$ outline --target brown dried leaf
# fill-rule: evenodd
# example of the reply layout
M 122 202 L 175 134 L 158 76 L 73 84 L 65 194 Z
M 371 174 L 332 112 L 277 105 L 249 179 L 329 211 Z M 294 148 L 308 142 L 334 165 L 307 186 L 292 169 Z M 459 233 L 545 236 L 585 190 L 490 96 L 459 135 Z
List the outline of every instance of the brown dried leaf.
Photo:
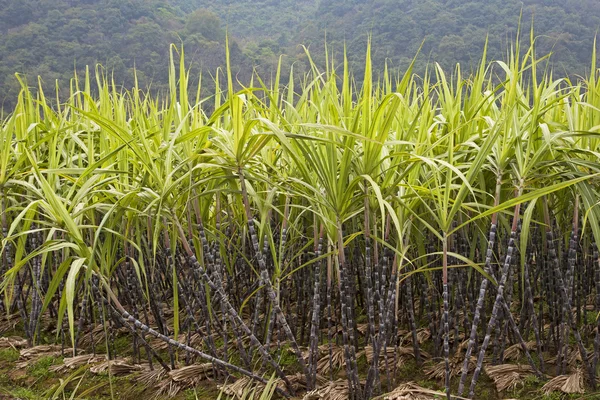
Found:
M 498 391 L 504 391 L 513 389 L 522 383 L 526 376 L 532 374 L 532 370 L 530 366 L 524 366 L 509 364 L 500 364 L 502 365 L 490 366 L 486 366 L 485 369 L 486 373 L 494 382 Z
M 87 364 L 96 364 L 107 361 L 107 357 L 98 355 L 89 354 L 86 354 L 73 357 L 65 358 L 62 365 L 55 365 L 50 367 L 50 370 L 57 372 L 64 372 L 71 369 L 75 369 Z
M 581 370 L 577 369 L 574 373 L 567 375 L 560 375 L 555 377 L 548 382 L 542 387 L 542 391 L 547 395 L 554 391 L 560 391 L 564 393 L 584 393 L 583 374 Z
M 445 393 L 440 392 L 425 388 L 422 387 L 413 382 L 410 382 L 402 384 L 392 391 L 382 396 L 377 397 L 376 399 L 385 400 L 430 400 L 444 398 L 446 397 Z
M 0 349 L 11 348 L 16 349 L 21 348 L 27 346 L 27 340 L 22 338 L 23 337 L 16 336 L 12 336 L 10 337 L 0 337 Z
M 520 344 L 521 343 L 517 343 L 507 348 L 504 352 L 504 360 L 516 360 L 524 355 L 524 353 Z M 537 343 L 534 341 L 530 341 L 525 343 L 525 347 L 526 347 L 528 351 L 532 352 L 537 350 Z
M 347 400 L 349 397 L 349 389 L 347 380 L 340 379 L 335 381 L 326 383 L 325 385 L 317 389 L 311 391 L 305 394 L 302 400 Z

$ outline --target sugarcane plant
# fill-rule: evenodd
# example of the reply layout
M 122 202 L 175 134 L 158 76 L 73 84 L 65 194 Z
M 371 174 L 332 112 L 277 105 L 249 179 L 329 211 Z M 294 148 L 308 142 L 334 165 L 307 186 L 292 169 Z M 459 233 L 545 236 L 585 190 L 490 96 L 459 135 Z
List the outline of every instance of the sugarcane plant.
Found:
M 533 32 L 527 49 L 517 40 L 504 61 L 487 61 L 485 51 L 478 67 L 467 75 L 460 65 L 450 73 L 435 63 L 419 78 L 411 66 L 396 76 L 386 66 L 380 78 L 375 80 L 369 43 L 361 79 L 353 74 L 345 54 L 340 64 L 327 52 L 322 68 L 306 53 L 310 68 L 302 74 L 292 71 L 284 84 L 281 63 L 270 81 L 255 75 L 250 83 L 235 82 L 230 65 L 214 74 L 214 93 L 205 98 L 202 86 L 193 94 L 183 48 L 171 47 L 169 92 L 158 97 L 136 85 L 129 91 L 120 88 L 100 67 L 72 80 L 68 98 L 45 96 L 41 82 L 33 88 L 19 75 L 22 89 L 14 110 L 0 122 L 1 323 L 18 320 L 15 330 L 30 348 L 50 339 L 62 344 L 64 355 L 100 353 L 115 361 L 128 354 L 147 384 L 198 363 L 218 381 L 238 384 L 244 391 L 286 397 L 326 398 L 334 395 L 363 400 L 388 392 L 402 393 L 413 388 L 397 366 L 411 358 L 440 388 L 429 395 L 476 397 L 482 371 L 495 380 L 494 368 L 515 361 L 541 381 L 579 375 L 589 390 L 595 389 L 600 346 L 597 314 L 600 310 L 600 240 L 599 175 L 600 86 L 595 61 L 586 80 L 556 79 L 545 65 L 549 57 L 536 57 Z M 120 355 L 113 342 L 120 336 L 130 337 L 132 350 Z M 221 393 L 236 393 L 225 385 Z

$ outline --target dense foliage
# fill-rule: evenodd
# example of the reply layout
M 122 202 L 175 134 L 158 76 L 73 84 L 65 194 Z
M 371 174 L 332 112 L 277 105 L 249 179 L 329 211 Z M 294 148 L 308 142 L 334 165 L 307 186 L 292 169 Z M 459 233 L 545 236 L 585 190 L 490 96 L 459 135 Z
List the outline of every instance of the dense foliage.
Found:
M 596 33 L 600 25 L 600 12 L 595 1 L 587 0 L 528 0 L 524 1 L 516 0 L 378 0 L 366 3 L 359 1 L 334 0 L 321 2 L 317 13 L 320 17 L 314 21 L 320 30 L 327 29 L 329 39 L 338 43 L 346 39 L 352 54 L 366 46 L 366 33 L 372 30 L 375 65 L 381 65 L 384 59 L 390 59 L 393 65 L 406 67 L 424 39 L 422 64 L 419 71 L 427 60 L 439 62 L 448 69 L 459 61 L 464 67 L 477 66 L 488 34 L 488 54 L 495 59 L 503 59 L 517 30 L 521 13 L 522 23 L 528 27 L 533 19 L 536 33 L 540 38 L 537 44 L 538 50 L 544 54 L 554 51 L 553 61 L 556 69 L 569 74 L 583 74 L 589 64 L 590 50 Z M 358 58 L 356 66 L 362 64 Z M 314 32 L 314 28 L 306 32 Z
M 86 65 L 93 69 L 98 62 L 113 75 L 116 84 L 132 87 L 135 75 L 141 88 L 152 87 L 155 91 L 168 90 L 168 64 L 164 62 L 169 56 L 169 43 L 184 43 L 188 52 L 188 60 L 193 67 L 194 75 L 198 77 L 200 69 L 213 72 L 225 62 L 225 31 L 216 15 L 200 10 L 187 13 L 169 2 L 158 0 L 101 0 L 97 1 L 67 0 L 48 1 L 30 0 L 1 0 L 0 6 L 0 100 L 11 106 L 21 87 L 14 74 L 19 73 L 26 74 L 31 85 L 37 86 L 36 77 L 41 76 L 47 88 L 53 89 L 57 80 L 64 93 L 69 93 L 69 81 L 76 69 L 83 75 Z M 244 59 L 234 40 L 231 49 L 234 64 L 242 64 Z
M 292 61 L 302 61 L 304 54 L 299 44 L 322 48 L 325 39 L 340 52 L 344 42 L 348 43 L 350 58 L 356 74 L 362 73 L 362 61 L 359 57 L 366 45 L 368 35 L 372 34 L 374 65 L 381 70 L 385 59 L 389 59 L 392 65 L 404 71 L 424 40 L 423 57 L 417 63 L 417 71 L 423 71 L 428 60 L 436 61 L 448 68 L 461 61 L 463 68 L 477 65 L 488 34 L 488 53 L 495 59 L 502 59 L 517 29 L 520 16 L 527 27 L 533 19 L 536 31 L 540 37 L 538 48 L 542 53 L 555 52 L 553 60 L 557 69 L 568 74 L 583 74 L 589 64 L 589 52 L 600 23 L 600 10 L 594 0 L 424 0 L 374 0 L 366 2 L 357 0 L 298 1 L 286 0 L 252 0 L 230 1 L 189 0 L 184 3 L 188 6 L 209 9 L 218 14 L 235 37 L 242 39 L 249 55 L 259 64 L 282 52 L 290 56 Z M 323 52 L 314 52 L 316 57 Z
M 517 29 L 521 10 L 523 24 L 528 26 L 534 16 L 539 49 L 545 53 L 555 51 L 555 69 L 571 76 L 585 73 L 594 36 L 600 25 L 600 9 L 594 0 L 528 0 L 524 2 L 513 0 L 425 0 L 375 0 L 368 2 L 353 0 L 243 0 L 239 1 L 177 0 L 125 0 L 0 0 L 0 101 L 11 107 L 20 87 L 13 73 L 26 73 L 32 85 L 39 74 L 51 89 L 56 79 L 68 94 L 68 81 L 76 67 L 83 73 L 84 66 L 102 63 L 108 71 L 113 71 L 116 83 L 132 87 L 135 67 L 140 86 L 166 90 L 169 73 L 165 64 L 169 43 L 185 43 L 194 78 L 202 71 L 214 73 L 217 66 L 224 65 L 224 38 L 226 28 L 232 33 L 232 43 L 240 42 L 240 48 L 232 46 L 232 66 L 241 68 L 238 79 L 246 85 L 254 66 L 267 78 L 276 65 L 280 54 L 284 54 L 284 72 L 294 62 L 298 71 L 307 71 L 309 62 L 300 44 L 311 45 L 318 65 L 325 65 L 322 48 L 326 38 L 340 56 L 344 41 L 348 45 L 351 65 L 356 76 L 362 75 L 363 62 L 357 55 L 364 51 L 368 34 L 372 34 L 374 67 L 383 71 L 384 60 L 389 60 L 391 68 L 404 71 L 424 40 L 422 55 L 415 65 L 416 71 L 423 72 L 428 61 L 435 60 L 447 68 L 460 61 L 464 69 L 477 64 L 488 33 L 490 57 L 502 59 Z M 207 72 L 204 87 L 209 88 L 211 79 Z
M 577 83 L 538 73 L 534 47 L 520 49 L 518 43 L 506 62 L 481 63 L 472 74 L 463 75 L 458 66 L 451 77 L 439 66 L 421 78 L 411 73 L 374 79 L 369 47 L 363 67 L 364 80 L 354 81 L 348 63 L 320 70 L 314 63 L 298 85 L 293 75 L 270 88 L 255 74 L 253 88 L 235 89 L 233 71 L 227 67 L 210 100 L 214 112 L 204 113 L 198 93 L 189 90 L 190 77 L 183 60 L 170 59 L 168 93 L 158 98 L 137 89 L 122 91 L 101 75 L 74 80 L 67 101 L 51 108 L 44 93 L 23 87 L 14 110 L 0 122 L 0 290 L 1 330 L 17 328 L 26 340 L 10 339 L 22 346 L 36 346 L 44 337 L 89 352 L 66 363 L 82 362 L 81 370 L 127 372 L 147 386 L 166 388 L 198 384 L 207 374 L 220 381 L 236 379 L 239 399 L 256 383 L 270 389 L 265 397 L 306 393 L 305 400 L 364 399 L 394 389 L 393 399 L 435 399 L 441 394 L 407 382 L 417 374 L 446 392 L 482 399 L 479 383 L 482 372 L 493 380 L 499 392 L 516 389 L 528 379 L 544 384 L 543 392 L 581 393 L 595 390 L 600 356 L 600 256 L 599 159 L 600 83 L 594 62 L 588 78 Z M 116 338 L 131 342 L 127 360 L 115 351 Z M 407 360 L 414 361 L 414 370 L 402 369 Z

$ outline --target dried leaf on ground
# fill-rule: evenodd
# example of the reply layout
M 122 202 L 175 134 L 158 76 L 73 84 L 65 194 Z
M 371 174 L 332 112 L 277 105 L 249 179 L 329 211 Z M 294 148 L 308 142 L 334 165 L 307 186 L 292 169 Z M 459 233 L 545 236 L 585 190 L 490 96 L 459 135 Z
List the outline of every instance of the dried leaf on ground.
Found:
M 409 358 L 415 359 L 414 350 L 413 346 L 407 347 L 390 347 L 392 346 L 386 348 L 388 366 L 393 365 L 394 357 L 396 357 L 396 363 L 397 367 L 401 367 Z M 357 358 L 364 354 L 369 365 L 373 362 L 373 346 L 367 346 L 364 351 L 362 351 L 357 354 Z M 385 360 L 386 354 L 382 351 L 380 351 L 379 358 L 381 368 L 385 368 Z M 419 349 L 421 359 L 427 359 L 431 358 L 430 354 L 421 349 Z
M 445 365 L 445 361 L 441 361 L 436 364 L 425 369 L 425 374 L 432 378 L 437 380 L 445 378 L 445 373 L 446 369 Z M 458 357 L 454 356 L 449 360 L 450 376 L 454 377 L 461 374 L 464 357 L 460 356 Z M 476 365 L 476 356 L 471 356 L 468 363 L 468 370 L 469 372 L 474 370 Z
M 11 336 L 9 337 L 0 337 L 0 349 L 10 348 L 17 349 L 27 346 L 27 340 L 21 337 L 17 336 Z
M 372 400 L 430 400 L 444 398 L 446 397 L 445 393 L 422 387 L 413 382 L 408 382 L 400 385 L 392 391 L 381 396 L 377 397 Z
M 525 378 L 533 373 L 533 371 L 530 366 L 507 364 L 500 364 L 502 365 L 488 366 L 485 367 L 486 373 L 494 382 L 498 391 L 500 392 L 513 389 L 522 384 Z
M 128 375 L 134 372 L 138 371 L 142 371 L 148 368 L 147 364 L 139 364 L 133 365 L 129 363 L 127 359 L 119 359 L 115 360 L 108 360 L 102 363 L 95 365 L 90 368 L 90 372 L 96 374 L 100 374 L 108 371 L 110 367 L 110 373 L 116 376 Z
M 517 343 L 507 348 L 504 352 L 503 358 L 506 360 L 516 360 L 525 355 L 520 343 Z M 525 343 L 526 349 L 531 352 L 537 350 L 537 345 L 536 341 L 530 341 Z
M 85 354 L 72 357 L 64 358 L 63 364 L 51 366 L 50 370 L 57 372 L 64 372 L 75 369 L 87 364 L 87 365 L 98 364 L 107 361 L 107 357 L 104 355 Z
M 349 397 L 349 393 L 348 380 L 339 379 L 335 381 L 329 382 L 321 387 L 311 391 L 305 394 L 302 400 L 347 400 Z
M 584 388 L 583 375 L 581 369 L 577 369 L 574 373 L 567 375 L 560 375 L 555 377 L 548 382 L 542 387 L 542 391 L 547 395 L 555 391 L 559 391 L 565 393 L 577 393 L 581 394 L 585 392 Z

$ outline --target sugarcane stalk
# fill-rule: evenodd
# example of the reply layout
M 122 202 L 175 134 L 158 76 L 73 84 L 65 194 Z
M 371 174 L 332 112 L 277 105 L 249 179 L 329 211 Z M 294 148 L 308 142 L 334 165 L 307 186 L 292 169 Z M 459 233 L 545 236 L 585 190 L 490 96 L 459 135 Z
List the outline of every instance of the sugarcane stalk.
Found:
M 343 241 L 343 231 L 341 222 L 338 218 L 337 225 L 337 239 L 339 270 L 339 287 L 341 311 L 342 323 L 342 332 L 348 377 L 350 392 L 350 398 L 356 400 L 362 400 L 362 393 L 358 376 L 358 369 L 356 361 L 356 351 L 354 343 L 354 333 L 351 309 L 352 305 L 352 299 L 349 292 L 349 281 L 345 252 L 345 247 Z
M 443 267 L 442 271 L 443 287 L 443 322 L 444 326 L 443 331 L 443 338 L 444 342 L 443 345 L 445 369 L 445 382 L 446 396 L 448 400 L 451 400 L 450 376 L 449 355 L 449 342 L 448 307 L 448 237 L 445 231 L 443 234 L 443 253 L 442 257 Z
M 320 278 L 322 266 L 322 260 L 320 260 L 316 263 L 314 275 L 315 274 L 313 301 L 313 309 L 311 323 L 309 354 L 308 361 L 309 359 L 310 382 L 307 382 L 307 389 L 309 390 L 315 388 L 316 384 L 316 376 L 317 372 L 316 368 L 317 364 L 318 340 L 319 319 L 320 313 Z M 324 227 L 321 227 L 319 237 L 318 244 L 315 253 L 315 257 L 318 259 L 321 255 L 323 247 L 323 235 Z
M 563 316 L 566 316 L 567 322 L 574 335 L 583 363 L 587 371 L 592 388 L 596 388 L 595 374 L 592 368 L 592 364 L 588 358 L 588 354 L 583 343 L 579 330 L 575 323 L 571 310 L 571 304 L 566 286 L 561 272 L 559 268 L 558 259 L 556 255 L 556 250 L 553 243 L 554 237 L 551 229 L 550 220 L 546 199 L 544 199 L 544 214 L 546 225 L 546 232 L 550 262 L 557 281 L 558 290 L 562 299 L 562 308 Z
M 103 279 L 101 282 L 113 306 L 125 321 L 134 326 L 138 329 L 159 339 L 172 346 L 187 352 L 194 354 L 207 361 L 217 365 L 223 368 L 232 370 L 264 384 L 268 384 L 268 380 L 242 368 L 224 361 L 202 352 L 185 344 L 174 340 L 158 332 L 144 324 L 140 321 L 136 319 L 126 311 L 117 298 L 108 284 Z M 284 397 L 289 398 L 290 394 L 279 388 L 275 390 Z
M 218 300 L 224 303 L 228 312 L 245 334 L 249 336 L 252 345 L 256 347 L 261 355 L 274 369 L 279 377 L 284 381 L 289 392 L 293 395 L 294 391 L 292 386 L 288 379 L 279 366 L 272 358 L 268 352 L 256 337 L 250 330 L 230 303 L 228 296 L 224 292 L 222 286 L 214 283 L 207 274 L 205 270 L 197 260 L 195 255 L 185 238 L 185 234 L 181 225 L 177 221 L 176 225 L 185 252 L 189 262 L 192 267 L 197 270 L 200 275 L 209 286 L 218 296 Z M 205 236 L 201 232 L 201 237 L 206 244 L 205 250 L 207 250 L 207 245 Z M 217 282 L 222 282 L 217 271 L 215 272 L 219 278 Z M 205 251 L 205 256 L 211 252 Z
M 375 324 L 373 297 L 372 269 L 371 250 L 370 223 L 370 214 L 368 194 L 368 185 L 365 183 L 366 190 L 364 204 L 365 209 L 364 214 L 365 258 L 365 275 L 366 297 L 366 311 L 368 319 L 367 340 L 367 345 L 370 341 L 372 345 L 375 338 L 375 334 L 374 330 Z
M 595 277 L 595 289 L 596 293 L 595 300 L 596 311 L 600 314 L 600 258 L 597 245 L 596 243 L 593 243 L 593 261 Z M 600 317 L 595 320 L 597 321 L 594 342 L 594 351 L 592 363 L 592 370 L 595 371 L 597 370 L 598 361 L 600 357 Z
M 483 365 L 483 361 L 485 354 L 491 335 L 492 330 L 495 328 L 498 318 L 500 307 L 503 307 L 505 313 L 508 319 L 513 321 L 513 325 L 517 334 L 518 331 L 504 297 L 504 291 L 512 261 L 513 253 L 515 250 L 515 243 L 516 239 L 520 208 L 520 204 L 516 204 L 514 212 L 510 236 L 506 254 L 499 284 L 498 284 L 496 297 L 488 324 L 485 337 L 479 352 L 476 366 L 469 390 L 469 398 L 473 398 L 475 386 Z M 537 369 L 534 363 L 530 362 L 535 372 Z M 520 186 L 518 196 L 522 191 L 522 186 Z M 527 350 L 523 343 L 522 347 Z
M 273 288 L 267 269 L 263 255 L 259 248 L 259 244 L 247 192 L 245 178 L 241 166 L 238 171 L 240 182 L 243 202 L 245 207 L 248 227 L 252 243 L 259 266 L 261 280 L 266 290 L 268 296 L 272 304 L 279 323 L 281 327 L 284 331 L 296 355 L 299 364 L 307 380 L 311 379 L 304 358 L 293 333 L 280 306 L 279 299 Z
M 473 317 L 468 345 L 466 350 L 465 357 L 462 365 L 461 376 L 457 392 L 458 396 L 462 396 L 464 389 L 468 372 L 468 368 L 472 351 L 475 346 L 477 339 L 477 331 L 481 317 L 481 313 L 484 307 L 484 302 L 488 284 L 488 278 L 484 275 L 481 280 L 478 298 Z M 484 268 L 484 271 L 488 276 L 491 272 L 491 266 L 493 254 L 493 250 L 496 242 L 497 220 L 497 213 L 494 213 L 491 218 L 491 224 L 489 232 Z M 501 174 L 498 174 L 495 195 L 494 206 L 498 205 L 500 200 L 501 180 Z

